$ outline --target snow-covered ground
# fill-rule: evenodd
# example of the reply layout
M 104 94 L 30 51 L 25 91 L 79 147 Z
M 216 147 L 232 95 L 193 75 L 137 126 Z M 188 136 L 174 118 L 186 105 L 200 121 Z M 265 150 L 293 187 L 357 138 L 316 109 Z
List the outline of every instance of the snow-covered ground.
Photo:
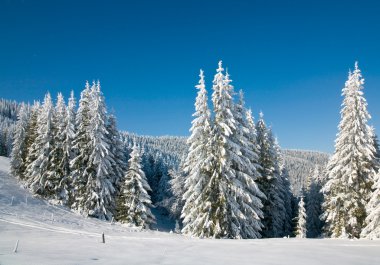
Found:
M 240 264 L 303 264 L 346 264 L 380 264 L 380 241 L 356 240 L 308 239 L 272 239 L 250 240 L 217 240 L 193 239 L 170 233 L 132 229 L 94 219 L 83 218 L 65 208 L 51 205 L 45 201 L 32 197 L 30 193 L 22 188 L 13 177 L 9 176 L 9 160 L 0 156 L 0 265 L 17 264 L 145 264 Z M 104 231 L 106 243 L 101 243 L 101 235 Z M 17 253 L 13 252 L 18 239 L 19 243 Z

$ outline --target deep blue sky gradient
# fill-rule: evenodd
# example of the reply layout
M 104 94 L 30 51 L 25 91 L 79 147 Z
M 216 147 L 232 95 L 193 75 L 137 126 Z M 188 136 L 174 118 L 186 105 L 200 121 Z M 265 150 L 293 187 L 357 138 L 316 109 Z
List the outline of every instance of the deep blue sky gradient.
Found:
M 357 59 L 366 81 L 365 93 L 373 119 L 371 123 L 380 130 L 380 1 L 269 1 L 215 0 L 171 1 L 167 0 L 111 1 L 62 1 L 0 0 L 0 97 L 22 101 L 41 100 L 47 90 L 54 95 L 61 90 L 67 98 L 72 88 L 78 98 L 86 80 L 100 80 L 109 110 L 116 114 L 120 129 L 147 135 L 188 135 L 196 92 L 194 86 L 197 82 L 200 67 L 205 70 L 207 85 L 209 91 L 218 60 L 222 59 L 230 74 L 235 88 L 245 90 L 247 105 L 252 107 L 256 118 L 261 110 L 284 148 L 305 149 L 332 152 L 340 116 L 341 92 L 349 70 Z

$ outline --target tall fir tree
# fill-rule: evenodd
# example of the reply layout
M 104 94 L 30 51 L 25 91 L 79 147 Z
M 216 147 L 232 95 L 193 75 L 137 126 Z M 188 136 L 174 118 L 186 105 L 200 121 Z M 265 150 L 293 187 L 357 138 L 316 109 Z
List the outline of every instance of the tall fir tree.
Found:
M 205 146 L 209 148 L 206 152 L 206 159 L 203 160 L 207 166 L 205 171 L 208 177 L 200 179 L 207 181 L 202 184 L 202 190 L 199 186 L 195 189 L 199 195 L 197 199 L 200 202 L 193 211 L 197 217 L 189 222 L 190 217 L 184 215 L 184 220 L 185 226 L 183 231 L 194 236 L 202 237 L 225 238 L 255 238 L 260 236 L 259 231 L 261 227 L 260 220 L 260 214 L 261 200 L 254 195 L 261 194 L 254 182 L 253 177 L 247 174 L 251 169 L 252 165 L 248 159 L 246 160 L 248 164 L 244 164 L 241 143 L 238 141 L 245 141 L 237 136 L 244 135 L 239 131 L 240 125 L 236 119 L 237 116 L 236 109 L 233 99 L 235 93 L 228 74 L 224 77 L 222 63 L 220 60 L 218 69 L 213 81 L 213 93 L 212 98 L 214 109 L 214 117 L 210 137 Z M 186 200 L 184 210 L 187 206 L 189 200 Z M 247 226 L 250 222 L 251 227 Z
M 287 206 L 285 204 L 287 201 L 286 197 L 288 197 L 289 187 L 285 185 L 289 184 L 282 178 L 284 177 L 282 174 L 284 165 L 280 147 L 277 138 L 275 138 L 271 129 L 269 129 L 269 138 L 272 149 L 273 157 L 274 172 L 273 191 L 273 198 L 275 205 L 274 211 L 272 212 L 273 224 L 273 233 L 274 237 L 281 237 L 286 235 L 285 230 L 288 224 Z
M 31 148 L 36 139 L 37 135 L 37 118 L 41 108 L 41 105 L 39 101 L 35 101 L 31 108 L 30 115 L 27 126 L 26 132 L 25 145 L 25 149 L 27 150 L 27 154 L 24 163 L 24 179 L 26 183 L 27 181 L 26 170 L 29 165 L 36 159 L 36 153 L 32 152 L 32 148 Z
M 75 139 L 76 127 L 75 128 L 76 112 L 76 101 L 72 90 L 70 96 L 68 103 L 68 105 L 66 109 L 64 126 L 62 135 L 63 141 L 62 145 L 63 151 L 63 156 L 61 160 L 60 167 L 62 168 L 63 176 L 60 183 L 60 198 L 64 205 L 71 205 L 73 200 L 71 192 L 72 190 L 71 167 L 71 162 L 74 158 L 74 152 L 73 143 Z
M 51 154 L 54 144 L 53 132 L 54 128 L 52 119 L 54 114 L 54 108 L 50 94 L 48 93 L 45 97 L 42 108 L 40 108 L 37 116 L 36 129 L 36 136 L 35 140 L 31 146 L 29 154 L 30 158 L 30 164 L 27 165 L 26 172 L 27 184 L 33 193 L 35 193 L 47 198 L 51 198 L 54 193 L 54 187 L 49 177 L 52 169 L 51 164 Z
M 116 117 L 113 115 L 108 115 L 107 121 L 108 141 L 110 145 L 110 152 L 113 156 L 112 171 L 111 180 L 115 187 L 119 187 L 124 176 L 124 172 L 127 170 L 127 166 L 125 162 L 125 152 L 123 149 L 123 144 L 121 140 L 120 134 L 117 128 L 116 121 Z
M 202 211 L 205 207 L 206 202 L 203 199 L 203 193 L 210 179 L 210 145 L 209 138 L 211 133 L 210 116 L 210 111 L 207 103 L 208 99 L 205 84 L 203 71 L 201 69 L 199 84 L 195 86 L 198 90 L 195 105 L 194 121 L 192 121 L 191 134 L 187 141 L 189 148 L 188 154 L 184 163 L 184 174 L 188 176 L 185 181 L 185 192 L 183 196 L 184 204 L 181 216 L 183 219 L 184 226 L 182 230 L 182 233 L 193 236 L 201 237 L 205 236 L 204 226 L 206 225 L 207 213 Z
M 64 191 L 61 186 L 62 181 L 65 177 L 64 165 L 62 165 L 62 161 L 64 158 L 64 142 L 65 138 L 66 114 L 66 108 L 63 96 L 60 92 L 57 98 L 56 106 L 51 119 L 52 125 L 52 141 L 54 145 L 52 147 L 49 155 L 50 157 L 50 169 L 48 173 L 47 178 L 49 180 L 51 192 L 51 198 L 56 200 L 57 203 L 65 204 L 66 200 L 61 196 L 64 195 Z
M 92 101 L 92 94 L 91 87 L 87 81 L 85 87 L 80 96 L 79 107 L 75 119 L 75 126 L 76 130 L 73 142 L 72 151 L 73 158 L 70 162 L 70 179 L 73 184 L 70 193 L 70 203 L 72 208 L 80 212 L 79 200 L 83 200 L 84 196 L 84 193 L 87 183 L 88 172 L 86 171 L 86 167 L 88 163 L 91 150 L 90 147 L 90 142 L 91 142 L 89 129 L 90 123 L 90 105 Z
M 240 236 L 244 238 L 260 238 L 261 236 L 260 232 L 263 226 L 260 220 L 263 218 L 262 205 L 261 199 L 265 199 L 265 195 L 260 191 L 256 182 L 261 176 L 258 170 L 258 155 L 255 143 L 256 133 L 254 128 L 252 132 L 249 127 L 251 126 L 246 118 L 246 112 L 243 92 L 239 91 L 239 101 L 234 106 L 234 114 L 236 122 L 236 131 L 232 138 L 235 143 L 240 147 L 240 151 L 235 159 L 232 159 L 232 167 L 236 173 L 236 178 L 240 180 L 242 185 L 241 189 L 243 190 L 237 200 L 240 209 L 243 209 L 244 214 L 239 217 Z M 226 74 L 226 81 L 230 77 Z
M 370 116 L 367 110 L 367 103 L 362 93 L 364 80 L 356 62 L 354 72 L 349 74 L 349 77 L 343 89 L 343 94 L 344 98 L 341 113 L 341 120 L 339 126 L 339 131 L 335 145 L 335 151 L 327 166 L 328 174 L 328 180 L 324 187 L 325 201 L 323 205 L 326 224 L 325 229 L 328 235 L 335 237 L 359 237 L 366 217 L 366 212 L 365 208 L 369 198 L 376 166 L 375 153 L 372 131 L 368 124 Z
M 135 144 L 130 155 L 130 158 L 128 162 L 128 169 L 125 175 L 125 180 L 122 186 L 120 197 L 118 198 L 117 209 L 117 220 L 123 223 L 131 224 L 140 227 L 148 228 L 156 221 L 150 209 L 152 206 L 150 197 L 148 193 L 151 189 L 147 181 L 145 174 L 142 169 L 141 163 L 141 159 L 138 148 Z
M 16 128 L 11 156 L 10 164 L 11 170 L 12 175 L 16 177 L 21 180 L 25 178 L 24 177 L 26 167 L 26 160 L 28 152 L 26 143 L 27 137 L 27 132 L 28 122 L 30 117 L 30 113 L 29 106 L 23 103 L 19 111 L 18 115 L 18 119 L 16 124 Z
M 222 63 L 220 60 L 218 69 L 213 81 L 213 91 L 212 98 L 214 109 L 214 117 L 211 136 L 211 177 L 204 193 L 206 205 L 203 211 L 206 215 L 204 229 L 205 237 L 224 238 L 236 238 L 240 237 L 240 230 L 238 217 L 244 215 L 237 202 L 237 192 L 241 192 L 243 186 L 239 180 L 237 180 L 235 171 L 232 167 L 232 158 L 238 158 L 241 147 L 232 141 L 232 136 L 236 131 L 236 121 L 234 115 L 234 110 L 233 99 L 234 93 L 229 80 L 225 78 L 223 72 Z
M 299 201 L 298 208 L 297 224 L 297 228 L 295 233 L 297 238 L 306 238 L 307 236 L 307 225 L 306 221 L 307 217 L 304 200 L 304 198 L 302 195 Z
M 115 210 L 114 198 L 115 188 L 112 179 L 114 158 L 110 150 L 110 144 L 108 136 L 108 132 L 106 126 L 107 119 L 104 98 L 101 91 L 99 82 L 93 84 L 90 92 L 91 98 L 89 106 L 89 112 L 88 139 L 91 139 L 87 144 L 88 156 L 88 160 L 84 167 L 84 173 L 81 177 L 82 181 L 85 185 L 81 187 L 80 196 L 76 198 L 79 212 L 85 215 L 102 219 L 110 220 Z
M 256 127 L 257 131 L 257 143 L 259 147 L 259 163 L 260 167 L 259 170 L 261 177 L 257 180 L 260 190 L 265 194 L 266 198 L 263 202 L 264 207 L 263 208 L 264 217 L 262 221 L 264 227 L 262 233 L 263 237 L 280 237 L 283 233 L 284 221 L 284 212 L 281 211 L 284 209 L 284 203 L 280 194 L 280 177 L 281 172 L 278 159 L 278 156 L 275 149 L 275 141 L 271 131 L 266 125 L 262 113 L 260 113 L 260 118 L 257 123 Z
M 210 141 L 211 151 L 209 154 L 211 175 L 205 188 L 202 193 L 203 206 L 200 210 L 200 218 L 199 227 L 201 230 L 199 236 L 203 237 L 224 238 L 232 238 L 239 237 L 239 226 L 237 218 L 238 215 L 243 215 L 236 201 L 236 196 L 230 196 L 236 187 L 232 181 L 236 180 L 235 173 L 232 168 L 231 157 L 233 152 L 237 157 L 236 153 L 240 151 L 238 146 L 231 141 L 231 135 L 236 131 L 236 122 L 233 115 L 233 103 L 232 99 L 233 95 L 226 81 L 223 72 L 222 63 L 220 60 L 218 69 L 213 81 L 213 91 L 212 98 L 214 109 L 214 117 Z

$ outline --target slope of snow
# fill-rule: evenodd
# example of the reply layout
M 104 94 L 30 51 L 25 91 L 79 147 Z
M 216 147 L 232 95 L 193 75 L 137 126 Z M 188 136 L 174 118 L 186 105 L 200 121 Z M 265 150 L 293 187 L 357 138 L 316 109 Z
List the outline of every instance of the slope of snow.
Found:
M 380 241 L 357 240 L 353 241 L 348 240 L 314 239 L 272 239 L 250 240 L 217 240 L 193 239 L 174 234 L 129 228 L 94 219 L 84 218 L 70 211 L 64 207 L 54 206 L 41 199 L 35 198 L 26 190 L 21 187 L 14 178 L 9 175 L 9 162 L 7 158 L 0 157 L 0 265 L 15 264 L 148 264 L 290 264 L 294 265 L 301 264 L 380 264 Z M 19 241 L 17 253 L 12 252 L 18 239 Z M 106 244 L 101 243 L 101 235 L 105 233 Z

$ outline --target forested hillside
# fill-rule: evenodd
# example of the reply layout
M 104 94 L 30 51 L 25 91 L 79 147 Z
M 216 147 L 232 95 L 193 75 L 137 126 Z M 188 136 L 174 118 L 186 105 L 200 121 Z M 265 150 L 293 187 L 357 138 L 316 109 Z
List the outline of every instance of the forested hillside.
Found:
M 318 166 L 319 167 L 319 171 L 323 172 L 327 163 L 329 158 L 329 154 L 320 152 L 314 151 L 292 150 L 286 149 L 282 151 L 285 167 L 288 171 L 290 177 L 290 181 L 292 185 L 292 190 L 295 195 L 299 195 L 300 190 L 307 185 L 307 181 L 309 177 L 312 177 L 315 167 Z
M 9 156 L 11 151 L 13 138 L 15 121 L 17 120 L 17 114 L 20 108 L 20 106 L 17 102 L 3 99 L 0 99 L 0 156 Z
M 188 148 L 186 144 L 186 137 L 164 136 L 157 137 L 149 136 L 141 136 L 125 132 L 122 135 L 123 141 L 127 146 L 131 146 L 134 141 L 140 145 L 144 151 L 143 162 L 149 180 L 150 178 L 152 184 L 157 184 L 162 176 L 165 180 L 169 178 L 167 174 L 168 170 L 173 168 L 177 169 L 182 157 L 184 157 Z M 322 172 L 329 159 L 329 154 L 316 151 L 309 151 L 284 149 L 282 151 L 285 167 L 289 174 L 290 181 L 292 185 L 292 190 L 295 195 L 299 194 L 300 189 L 306 185 L 307 179 L 313 173 L 315 166 L 319 166 Z M 158 187 L 157 185 L 153 185 L 152 187 Z

